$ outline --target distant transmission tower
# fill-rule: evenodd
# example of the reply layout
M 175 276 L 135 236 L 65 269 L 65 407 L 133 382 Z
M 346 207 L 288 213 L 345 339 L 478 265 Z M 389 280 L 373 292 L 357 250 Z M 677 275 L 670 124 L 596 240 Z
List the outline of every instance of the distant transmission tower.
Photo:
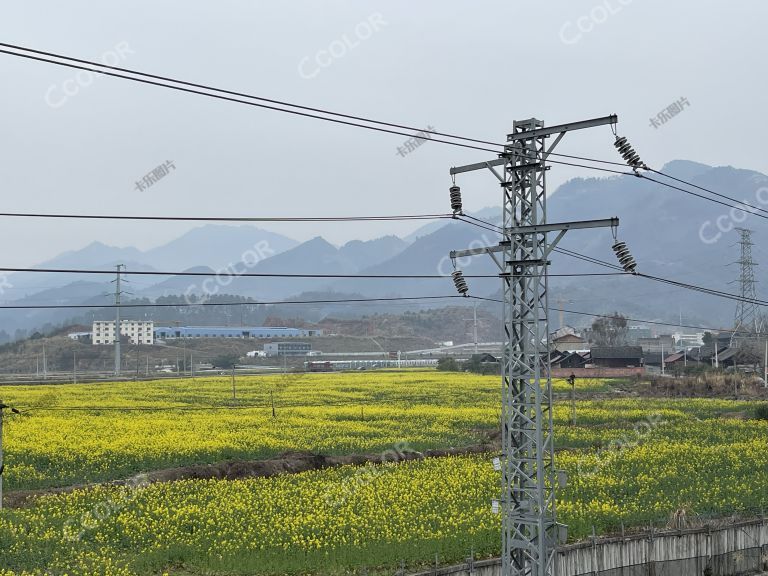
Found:
M 116 278 L 113 282 L 115 283 L 115 336 L 114 340 L 115 358 L 115 366 L 114 370 L 115 376 L 121 376 L 121 317 L 120 313 L 121 309 L 121 296 L 123 292 L 121 289 L 121 276 L 124 265 L 118 264 L 116 267 L 117 271 Z
M 740 259 L 735 263 L 740 265 L 740 277 L 738 281 L 740 288 L 740 295 L 742 299 L 738 302 L 735 317 L 735 331 L 744 332 L 748 335 L 761 335 L 764 331 L 764 321 L 757 302 L 755 271 L 757 265 L 752 259 L 752 248 L 754 244 L 751 239 L 752 230 L 743 228 L 735 228 L 740 234 Z

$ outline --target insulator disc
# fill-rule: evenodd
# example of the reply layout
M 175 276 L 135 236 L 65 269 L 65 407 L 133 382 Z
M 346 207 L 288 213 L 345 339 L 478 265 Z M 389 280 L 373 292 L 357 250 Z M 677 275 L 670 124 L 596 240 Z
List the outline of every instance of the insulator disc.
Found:
M 627 257 L 623 259 L 620 261 L 622 266 L 624 267 L 633 265 L 637 265 L 633 257 L 631 256 L 627 256 Z
M 468 291 L 468 286 L 463 276 L 463 271 L 457 270 L 452 273 L 453 281 L 458 292 L 462 295 L 466 295 Z
M 451 208 L 454 212 L 460 212 L 462 209 L 462 202 L 461 191 L 460 187 L 456 186 L 452 186 L 449 190 L 450 194 Z
M 614 144 L 614 146 L 618 148 L 623 145 L 627 143 L 627 138 L 625 137 L 620 137 L 618 138 L 617 138 Z

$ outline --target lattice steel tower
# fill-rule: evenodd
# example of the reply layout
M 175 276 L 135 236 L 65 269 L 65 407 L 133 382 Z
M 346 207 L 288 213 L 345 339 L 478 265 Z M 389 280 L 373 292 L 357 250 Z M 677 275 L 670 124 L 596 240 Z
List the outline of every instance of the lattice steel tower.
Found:
M 756 302 L 757 298 L 755 274 L 755 269 L 757 265 L 752 259 L 752 248 L 754 244 L 751 239 L 752 230 L 743 228 L 736 228 L 740 235 L 740 259 L 736 262 L 740 267 L 740 277 L 738 281 L 740 288 L 740 294 L 742 298 L 737 304 L 734 326 L 736 331 L 745 332 L 749 335 L 761 335 L 764 331 L 764 319 L 761 313 L 760 308 Z
M 504 299 L 503 309 L 504 345 L 502 363 L 502 456 L 501 460 L 502 576 L 546 576 L 554 573 L 554 553 L 558 538 L 558 527 L 555 516 L 555 490 L 557 478 L 554 467 L 551 383 L 549 367 L 549 345 L 547 287 L 547 268 L 551 252 L 567 231 L 573 229 L 618 226 L 618 218 L 590 221 L 547 224 L 545 175 L 547 158 L 568 131 L 616 123 L 616 115 L 546 128 L 542 121 L 534 119 L 514 122 L 503 152 L 494 160 L 451 169 L 451 176 L 466 172 L 487 169 L 499 180 L 503 194 L 502 240 L 496 246 L 450 252 L 451 259 L 481 254 L 490 255 L 499 267 Z M 461 191 L 455 184 L 451 189 L 451 203 L 455 213 L 461 213 Z M 460 293 L 466 294 L 467 286 L 460 271 L 455 271 L 454 280 Z M 555 239 L 547 239 L 550 232 L 557 232 Z M 548 144 L 549 136 L 555 136 L 554 141 Z

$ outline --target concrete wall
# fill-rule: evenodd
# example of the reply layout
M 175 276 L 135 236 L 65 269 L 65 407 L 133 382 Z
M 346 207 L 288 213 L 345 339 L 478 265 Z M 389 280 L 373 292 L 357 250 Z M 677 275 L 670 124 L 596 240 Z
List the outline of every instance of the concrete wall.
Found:
M 742 522 L 723 527 L 714 528 L 710 527 L 693 529 L 646 533 L 637 535 L 589 540 L 558 548 L 556 555 L 557 576 L 688 576 L 703 575 L 708 565 L 712 568 L 712 576 L 730 576 L 753 573 L 768 569 L 768 517 L 760 520 Z M 417 576 L 501 576 L 501 567 L 499 558 L 423 572 Z

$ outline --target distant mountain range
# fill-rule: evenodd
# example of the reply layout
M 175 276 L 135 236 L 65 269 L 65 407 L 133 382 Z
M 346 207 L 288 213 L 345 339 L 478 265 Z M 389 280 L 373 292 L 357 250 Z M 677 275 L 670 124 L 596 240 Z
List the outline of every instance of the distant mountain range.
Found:
M 77 251 L 66 252 L 36 267 L 111 270 L 119 263 L 134 271 L 252 272 L 274 274 L 450 274 L 453 267 L 447 256 L 450 250 L 497 243 L 497 234 L 462 222 L 435 221 L 403 238 L 388 236 L 368 241 L 354 240 L 338 248 L 320 237 L 300 243 L 288 237 L 251 226 L 206 225 L 193 229 L 165 245 L 144 252 L 132 247 L 111 247 L 97 241 Z M 754 258 L 765 265 L 765 225 L 757 216 L 743 214 L 643 179 L 618 176 L 606 178 L 571 179 L 548 197 L 548 220 L 552 222 L 620 217 L 618 238 L 627 242 L 638 263 L 638 271 L 735 293 L 738 268 L 731 264 L 739 258 L 737 233 L 719 227 L 744 226 L 754 229 Z M 551 258 L 550 307 L 598 314 L 615 310 L 642 319 L 725 326 L 731 325 L 736 303 L 640 278 L 605 276 L 573 277 L 557 275 L 611 271 L 555 252 Z M 127 289 L 137 298 L 155 298 L 174 295 L 231 294 L 262 300 L 283 300 L 303 293 L 354 294 L 369 297 L 455 294 L 451 279 L 361 279 L 233 278 L 208 279 L 204 289 L 203 277 L 128 275 Z M 112 275 L 20 273 L 7 276 L 13 287 L 2 296 L 5 305 L 64 304 L 109 304 Z M 688 161 L 673 161 L 661 171 L 759 206 L 758 189 L 768 185 L 768 177 L 757 172 L 729 167 L 712 167 Z M 17 330 L 32 330 L 80 316 L 71 310 L 4 310 L 0 312 L 0 330 L 12 335 Z M 569 231 L 559 246 L 614 263 L 610 229 Z M 493 275 L 498 272 L 488 257 L 476 257 L 458 263 L 466 275 Z M 499 293 L 498 278 L 469 278 L 471 294 L 486 296 Z M 498 223 L 499 208 L 489 207 L 472 214 Z M 591 317 L 565 313 L 565 322 L 575 325 L 587 325 Z M 404 310 L 403 304 L 364 310 Z M 683 184 L 653 174 L 653 178 L 686 188 Z M 306 313 L 317 320 L 323 306 Z M 553 314 L 553 327 L 558 323 L 558 314 Z

